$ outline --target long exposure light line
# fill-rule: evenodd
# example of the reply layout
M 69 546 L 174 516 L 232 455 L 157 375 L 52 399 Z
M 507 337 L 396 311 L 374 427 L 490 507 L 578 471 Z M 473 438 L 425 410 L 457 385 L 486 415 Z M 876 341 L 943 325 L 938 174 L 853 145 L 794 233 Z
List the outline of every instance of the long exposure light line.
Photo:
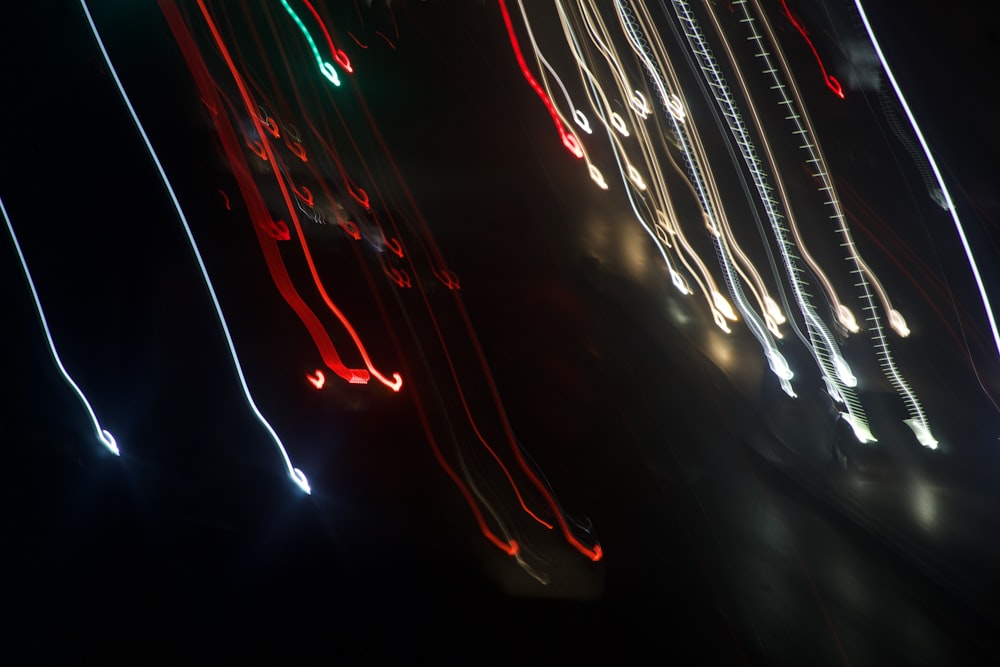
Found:
M 323 59 L 315 42 L 305 25 L 286 0 L 281 0 L 283 7 L 293 20 L 304 36 L 315 59 L 318 67 L 322 74 L 332 83 L 337 86 L 340 86 L 340 80 L 335 70 L 331 64 Z
M 538 61 L 554 80 L 562 93 L 567 105 L 572 111 L 572 115 L 578 126 L 588 134 L 593 133 L 586 116 L 575 105 L 570 94 L 556 71 L 545 57 L 536 40 L 522 0 L 518 0 L 519 7 L 532 48 Z M 545 72 L 541 72 L 544 86 L 550 99 L 552 95 Z
M 671 0 L 683 34 L 709 88 L 742 156 L 775 235 L 785 266 L 787 277 L 807 328 L 809 339 L 808 344 L 828 386 L 834 388 L 847 407 L 849 422 L 860 442 L 874 442 L 861 405 L 852 390 L 858 381 L 835 344 L 832 335 L 820 318 L 807 292 L 807 286 L 793 251 L 796 244 L 777 200 L 755 143 L 752 139 L 714 55 L 686 0 Z M 759 127 L 759 118 L 751 105 L 752 116 L 763 141 L 769 164 L 774 162 L 763 131 Z M 737 79 L 748 103 L 753 104 L 745 83 L 737 68 Z M 735 57 L 727 42 L 722 40 L 731 64 L 735 64 Z M 779 190 L 784 190 L 776 169 L 776 184 Z M 782 201 L 788 201 L 782 192 Z
M 498 0 L 504 22 L 507 29 L 510 42 L 523 76 L 545 105 L 560 135 L 563 144 L 576 158 L 583 158 L 583 151 L 576 136 L 565 128 L 554 105 L 551 100 L 531 73 L 524 58 L 506 5 L 504 0 Z
M 319 25 L 323 33 L 328 45 L 336 60 L 346 72 L 353 73 L 353 68 L 346 54 L 341 50 L 335 47 L 329 32 L 320 15 L 309 0 L 303 0 L 305 4 Z
M 186 217 L 161 163 L 136 112 L 112 62 L 87 5 L 86 0 L 80 0 L 81 6 L 85 14 L 91 30 L 108 69 L 155 166 L 181 222 L 209 293 L 228 346 L 234 367 L 247 403 L 255 417 L 268 433 L 279 452 L 291 480 L 305 493 L 311 493 L 311 488 L 305 475 L 301 470 L 293 466 L 290 457 L 275 430 L 258 408 L 251 394 L 224 315 L 212 282 Z
M 711 170 L 703 170 L 692 150 L 691 142 L 696 131 L 694 121 L 672 112 L 665 83 L 656 65 L 650 56 L 651 52 L 641 32 L 642 27 L 633 13 L 621 0 L 616 0 L 615 4 L 627 37 L 637 55 L 645 66 L 649 79 L 653 82 L 665 111 L 665 117 L 669 119 L 688 167 L 688 171 L 704 214 L 714 228 L 728 228 L 728 223 L 718 221 L 723 213 L 710 196 L 706 177 L 712 178 Z M 713 235 L 719 262 L 729 291 L 751 333 L 763 348 L 770 368 L 779 378 L 783 390 L 794 397 L 794 391 L 790 382 L 793 375 L 784 357 L 779 351 L 773 338 L 761 318 L 747 301 L 731 255 L 731 249 L 725 236 Z
M 814 178 L 822 184 L 819 190 L 825 198 L 824 205 L 831 207 L 832 213 L 829 217 L 835 224 L 851 264 L 856 286 L 865 305 L 870 336 L 885 376 L 905 404 L 910 416 L 905 422 L 911 427 L 922 445 L 933 448 L 937 445 L 919 400 L 899 370 L 884 330 L 882 319 L 875 305 L 875 293 L 880 294 L 889 325 L 902 321 L 902 316 L 893 309 L 878 279 L 861 257 L 847 223 L 831 173 L 795 79 L 792 75 L 783 51 L 757 0 L 753 0 L 754 7 L 762 19 L 761 24 L 773 47 L 777 62 L 786 76 L 782 79 L 764 44 L 763 36 L 757 31 L 756 21 L 745 0 L 735 0 L 733 4 L 740 7 L 743 17 L 741 21 L 751 33 L 750 39 L 757 47 L 757 57 L 761 59 L 774 84 L 771 88 L 782 100 L 778 103 L 787 110 L 786 118 L 795 128 L 793 136 L 799 137 L 799 148 L 808 154 L 807 166 Z M 842 317 L 841 323 L 851 322 Z
M 828 88 L 842 100 L 845 96 L 842 87 L 838 80 L 833 76 L 828 73 L 817 48 L 814 44 L 807 30 L 793 14 L 787 4 L 786 0 L 781 0 L 782 6 L 786 17 L 792 24 L 804 39 L 812 52 L 816 60 L 819 67 L 825 83 Z
M 56 347 L 35 285 L 19 242 L 4 203 L 0 198 L 0 212 L 3 216 L 10 237 L 16 250 L 21 267 L 31 292 L 35 307 L 45 335 L 50 352 L 57 367 L 66 382 L 74 391 L 86 410 L 95 429 L 97 437 L 102 444 L 115 455 L 120 455 L 120 451 L 114 436 L 107 430 L 102 427 L 93 408 L 84 393 L 68 372 L 62 362 Z
M 864 25 L 870 41 L 893 89 L 904 111 L 930 165 L 958 234 L 982 299 L 997 351 L 1000 356 L 1000 334 L 989 298 L 977 263 L 950 194 L 937 163 L 930 150 L 928 143 L 923 135 L 881 48 L 860 0 L 855 0 L 855 5 Z
M 391 380 L 376 368 L 361 339 L 360 335 L 329 295 L 320 278 L 318 270 L 308 245 L 297 214 L 285 179 L 278 169 L 275 173 L 275 179 L 295 229 L 303 255 L 314 283 L 323 301 L 347 331 L 362 357 L 370 374 L 395 393 L 401 390 L 403 380 L 399 373 L 393 373 Z M 261 139 L 262 157 L 272 164 L 279 164 L 271 143 L 265 136 L 261 123 L 254 110 L 258 108 L 223 39 L 203 0 L 198 0 L 198 6 L 220 53 L 231 73 L 257 134 Z M 359 188 L 355 188 L 364 196 L 360 197 L 352 191 L 352 195 L 369 210 L 367 194 Z

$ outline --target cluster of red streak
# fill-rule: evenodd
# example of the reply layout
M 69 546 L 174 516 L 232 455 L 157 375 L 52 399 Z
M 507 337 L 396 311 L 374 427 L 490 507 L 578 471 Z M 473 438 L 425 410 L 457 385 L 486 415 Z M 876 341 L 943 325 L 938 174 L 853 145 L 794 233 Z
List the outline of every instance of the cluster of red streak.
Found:
M 375 367 L 356 329 L 326 291 L 306 239 L 298 209 L 314 210 L 319 192 L 293 180 L 287 161 L 292 158 L 311 172 L 325 200 L 337 201 L 325 178 L 309 159 L 309 151 L 318 148 L 337 166 L 345 190 L 364 211 L 373 213 L 370 194 L 350 178 L 336 152 L 308 118 L 303 118 L 315 144 L 308 146 L 293 125 L 278 122 L 306 104 L 286 105 L 277 79 L 266 65 L 277 106 L 269 102 L 262 86 L 244 74 L 250 70 L 240 56 L 237 45 L 228 43 L 204 0 L 197 0 L 202 26 L 211 37 L 212 49 L 222 60 L 240 98 L 230 102 L 210 72 L 187 19 L 173 0 L 159 0 L 160 7 L 189 67 L 203 102 L 210 112 L 224 152 L 238 186 L 241 203 L 252 224 L 264 259 L 278 291 L 307 329 L 327 370 L 349 383 L 365 384 L 373 377 L 396 393 L 402 388 L 402 374 L 394 373 L 388 378 Z M 379 236 L 379 259 L 386 276 L 400 289 L 418 292 L 434 329 L 465 414 L 476 437 L 503 472 L 524 511 L 544 527 L 557 528 L 574 548 L 595 562 L 603 557 L 600 545 L 583 544 L 573 532 L 551 491 L 526 459 L 517 442 L 460 295 L 458 277 L 450 271 L 383 140 L 356 85 L 354 91 L 369 120 L 369 124 L 417 218 L 415 240 L 430 264 L 432 274 L 447 287 L 477 356 L 513 460 L 547 508 L 551 522 L 532 510 L 516 482 L 510 466 L 479 430 L 462 388 L 462 381 L 412 257 L 402 245 L 400 230 L 388 209 L 385 214 L 392 228 L 391 232 L 372 214 Z M 349 336 L 365 365 L 351 368 L 344 363 L 321 320 L 303 300 L 287 270 L 278 244 L 296 242 L 323 302 Z M 421 396 L 411 383 L 408 395 L 413 399 L 435 458 L 466 500 L 484 536 L 506 553 L 516 555 L 520 548 L 516 541 L 503 539 L 494 532 L 467 484 L 444 456 Z M 246 149 L 267 165 L 283 202 L 284 220 L 273 216 L 254 178 Z M 332 56 L 348 74 L 354 70 L 345 54 L 337 48 L 319 12 L 306 0 L 302 0 L 320 27 Z M 377 290 L 372 290 L 373 300 L 387 323 L 387 330 L 399 353 L 403 374 L 412 379 L 400 343 Z M 363 237 L 355 221 L 337 219 L 340 226 L 355 242 Z M 307 375 L 307 380 L 319 390 L 328 384 L 325 371 L 319 369 Z M 231 118 L 249 118 L 255 132 L 241 136 Z M 361 150 L 350 136 L 351 143 L 371 182 L 375 183 Z M 562 128 L 564 143 L 576 154 L 579 149 L 574 136 Z M 223 191 L 226 210 L 233 210 L 235 202 Z M 299 102 L 303 99 L 292 75 L 292 89 Z M 371 282 L 366 262 L 359 261 L 360 269 Z M 264 109 L 279 109 L 278 119 Z M 375 196 L 384 201 L 376 185 L 372 185 Z M 360 244 L 354 244 L 355 252 L 360 254 Z

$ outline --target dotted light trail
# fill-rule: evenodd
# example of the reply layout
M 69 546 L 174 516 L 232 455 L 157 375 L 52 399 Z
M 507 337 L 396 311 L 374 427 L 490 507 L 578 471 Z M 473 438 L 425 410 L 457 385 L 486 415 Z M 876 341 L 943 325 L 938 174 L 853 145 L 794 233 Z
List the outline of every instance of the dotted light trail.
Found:
M 316 44 L 308 30 L 295 11 L 291 7 L 286 0 L 281 0 L 283 7 L 296 24 L 304 36 L 312 52 L 318 67 L 322 74 L 331 82 L 336 86 L 340 86 L 340 80 L 332 64 L 324 60 L 321 55 Z
M 909 106 L 876 38 L 875 34 L 860 0 L 855 0 L 855 5 L 879 60 L 930 165 L 944 199 L 945 207 L 949 212 L 957 231 L 981 296 L 997 351 L 1000 356 L 1000 334 L 986 289 L 966 234 L 940 170 L 931 152 L 928 144 L 916 121 L 914 114 Z

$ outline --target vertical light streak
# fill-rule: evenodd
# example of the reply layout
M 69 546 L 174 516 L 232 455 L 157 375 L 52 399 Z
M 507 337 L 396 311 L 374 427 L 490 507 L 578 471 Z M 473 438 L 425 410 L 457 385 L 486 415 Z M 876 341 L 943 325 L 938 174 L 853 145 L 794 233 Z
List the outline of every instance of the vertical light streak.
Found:
M 594 561 L 601 560 L 602 550 L 599 544 L 585 545 L 574 534 L 552 491 L 539 477 L 525 458 L 515 437 L 490 371 L 483 352 L 478 342 L 471 322 L 458 294 L 453 292 L 451 295 L 465 324 L 469 339 L 479 359 L 489 392 L 492 397 L 505 436 L 511 447 L 511 451 L 523 473 L 542 496 L 553 513 L 553 517 L 564 537 L 577 551 Z M 503 471 L 523 509 L 538 522 L 552 529 L 554 524 L 545 521 L 529 508 L 508 470 L 507 466 L 484 438 L 474 418 L 459 376 L 457 368 L 448 347 L 444 333 L 431 305 L 428 296 L 419 279 L 414 279 L 414 286 L 427 307 L 431 323 L 437 335 L 464 410 L 475 435 Z M 466 462 L 461 450 L 457 450 L 462 472 L 466 474 L 468 486 L 461 486 L 466 497 L 471 500 L 473 494 L 480 499 L 485 509 L 502 525 L 500 518 L 477 488 L 467 467 Z M 404 182 L 399 181 L 416 217 L 426 229 L 423 217 Z M 417 275 L 412 255 L 408 254 L 404 260 L 408 262 L 413 274 Z M 509 550 L 505 549 L 510 555 L 516 555 L 518 547 L 516 541 L 510 540 L 513 548 Z M 439 461 L 451 477 L 453 470 L 440 457 Z M 385 201 L 378 187 L 374 188 L 373 197 Z M 429 256 L 440 257 L 439 250 L 435 246 Z M 364 153 L 358 152 L 361 163 L 365 165 Z M 475 504 L 469 503 L 480 518 L 479 511 Z M 427 241 L 433 246 L 433 239 L 428 237 Z M 403 317 L 409 321 L 404 309 Z M 416 400 L 419 392 L 413 392 Z M 500 547 L 503 542 L 494 542 Z M 381 144 L 381 137 L 375 132 Z M 452 478 L 458 483 L 458 476 Z M 427 435 L 433 439 L 429 430 Z M 392 222 L 392 214 L 388 216 Z M 485 532 L 485 524 L 481 524 Z M 372 129 L 378 130 L 373 124 Z M 520 558 L 519 563 L 524 564 Z
M 209 293 L 227 344 L 232 362 L 246 401 L 255 417 L 269 435 L 277 449 L 290 478 L 304 493 L 311 494 L 311 489 L 305 474 L 293 465 L 287 451 L 273 427 L 263 415 L 253 399 L 234 345 L 231 334 L 208 271 L 183 210 L 154 148 L 151 143 L 145 130 L 112 62 L 87 5 L 86 0 L 80 0 L 81 6 L 86 16 L 90 28 L 104 60 L 119 92 L 158 172 L 185 232 L 186 237 L 194 255 Z
M 979 291 L 997 350 L 1000 356 L 1000 333 L 990 301 L 977 263 L 968 240 L 962 223 L 958 215 L 952 198 L 935 159 L 910 107 L 907 102 L 882 50 L 860 0 L 855 0 L 855 5 L 864 25 L 870 41 L 900 103 L 920 144 L 926 158 L 930 165 L 944 199 L 945 207 L 949 212 L 958 234 Z
M 648 12 L 642 4 L 637 5 L 643 21 L 634 15 L 632 5 L 626 5 L 619 0 L 619 21 L 628 36 L 634 51 L 645 64 L 650 81 L 654 83 L 662 104 L 670 120 L 678 146 L 684 153 L 692 192 L 701 205 L 709 229 L 712 234 L 720 262 L 728 277 L 741 277 L 761 307 L 767 328 L 780 338 L 778 323 L 785 320 L 771 298 L 756 269 L 737 242 L 728 221 L 695 122 L 687 122 L 687 115 L 677 93 L 667 94 L 662 78 L 661 67 L 668 74 L 671 86 L 676 92 L 681 90 L 678 79 Z M 757 317 L 745 299 L 740 284 L 735 283 L 739 292 L 730 292 L 739 307 L 746 309 L 745 318 Z M 655 43 L 655 47 L 649 43 L 641 29 L 643 22 Z M 768 345 L 773 347 L 773 340 Z
M 17 254 L 24 275 L 32 296 L 36 311 L 43 328 L 49 350 L 58 369 L 65 381 L 73 390 L 87 412 L 94 427 L 97 438 L 108 450 L 119 457 L 120 451 L 114 436 L 107 430 L 102 427 L 91 404 L 84 393 L 66 369 L 59 355 L 55 344 L 35 285 L 26 260 L 3 201 L 0 198 L 0 212 L 3 216 L 8 232 Z
M 648 196 L 658 203 L 655 222 L 656 240 L 675 250 L 678 260 L 688 272 L 702 292 L 716 325 L 726 333 L 731 333 L 727 321 L 737 319 L 732 307 L 719 291 L 714 278 L 708 270 L 701 258 L 691 245 L 677 219 L 672 200 L 660 169 L 660 161 L 654 154 L 652 143 L 644 123 L 636 123 L 636 131 L 647 167 L 652 177 L 653 189 L 649 195 L 641 195 L 644 201 Z M 591 36 L 615 74 L 620 94 L 632 98 L 636 95 L 624 74 L 624 69 L 612 51 L 604 42 L 611 43 L 610 35 L 596 8 L 591 4 L 592 18 L 581 0 L 579 10 Z M 684 114 L 679 100 L 672 94 L 667 104 L 672 123 L 683 122 Z M 690 290 L 678 272 L 671 275 L 673 282 L 681 292 L 687 294 Z M 643 121 L 648 117 L 649 110 L 643 99 L 643 111 L 634 110 Z M 686 177 L 668 153 L 668 160 L 682 178 Z M 633 43 L 632 48 L 643 60 L 647 55 Z M 634 182 L 632 165 L 627 165 L 629 178 Z M 601 27 L 606 40 L 602 40 L 597 32 L 597 24 Z M 607 97 L 601 92 L 602 100 L 609 109 Z M 662 88 L 662 81 L 652 80 L 658 87 Z M 608 136 L 619 146 L 618 137 Z M 619 24 L 623 20 L 619 11 Z
M 752 97 L 740 69 L 739 64 L 723 32 L 715 13 L 710 11 L 709 15 L 720 38 L 729 60 L 733 67 L 749 108 L 750 114 L 759 133 L 761 145 L 773 172 L 772 177 L 779 197 L 785 206 L 784 216 L 799 254 L 819 282 L 838 315 L 849 323 L 845 327 L 851 330 L 856 326 L 853 314 L 843 305 L 832 283 L 822 268 L 809 251 L 789 203 L 781 172 L 773 156 L 768 137 L 764 129 Z M 791 117 L 796 115 L 788 100 L 788 112 Z M 758 41 L 762 38 L 750 37 L 751 41 Z
M 461 450 L 456 447 L 459 468 L 453 469 L 444 459 L 437 446 L 432 432 L 427 428 L 426 432 L 440 464 L 459 487 L 475 513 L 484 534 L 496 545 L 510 555 L 515 556 L 524 568 L 531 570 L 519 555 L 518 542 L 510 537 L 501 517 L 488 501 L 473 479 L 473 474 L 469 469 L 466 459 Z M 552 529 L 553 525 L 543 519 L 530 509 L 507 465 L 485 438 L 480 430 L 474 417 L 456 367 L 442 331 L 419 278 L 411 254 L 403 252 L 403 248 L 397 238 L 385 238 L 385 243 L 389 250 L 408 263 L 410 272 L 414 277 L 413 286 L 423 299 L 432 324 L 440 342 L 461 402 L 471 427 L 477 438 L 503 472 L 520 504 L 527 514 L 546 527 Z M 514 445 L 514 441 L 507 418 L 504 414 L 483 356 L 482 352 L 476 343 L 471 324 L 465 316 L 464 310 L 461 310 L 461 303 L 457 296 L 453 295 L 463 315 L 471 338 L 482 364 L 504 426 L 505 431 L 511 441 L 515 457 L 519 457 L 519 451 Z M 596 545 L 592 547 L 581 543 L 570 534 L 565 521 L 557 515 L 557 519 L 569 542 L 576 548 L 593 560 L 600 559 L 600 546 Z M 368 195 L 358 189 L 365 202 L 368 209 L 377 198 L 385 203 L 376 181 L 372 179 L 373 189 L 370 202 Z M 486 515 L 481 512 L 487 512 L 496 522 L 507 539 L 502 541 L 486 524 Z M 538 488 L 554 512 L 559 512 L 559 505 L 547 489 Z M 351 142 L 355 149 L 363 167 L 371 179 L 372 174 L 367 165 L 364 154 L 351 137 Z M 536 486 L 541 486 L 530 469 L 520 457 L 518 462 L 526 474 Z M 316 138 L 334 158 L 333 153 L 307 118 L 306 122 L 312 131 L 317 134 Z M 403 187 L 417 216 L 427 228 L 405 185 Z M 428 253 L 428 257 L 434 265 L 434 258 L 440 258 L 440 251 L 434 246 L 433 251 Z M 393 268 L 392 272 L 405 278 L 409 287 L 409 280 L 406 273 L 400 269 Z M 385 152 L 387 149 L 377 131 L 377 126 L 371 125 Z M 398 236 L 399 231 L 392 219 L 392 214 L 385 210 Z M 226 58 L 226 48 L 219 42 L 220 53 Z M 447 279 L 452 281 L 450 286 L 457 287 L 457 279 L 446 276 Z M 427 251 L 427 244 L 417 236 L 420 245 Z M 412 326 L 404 308 L 401 315 Z M 413 392 L 414 400 L 419 402 L 419 392 Z M 456 469 L 463 475 L 466 481 L 462 483 Z M 363 97 L 358 97 L 363 106 Z M 237 78 L 237 86 L 241 82 Z M 439 260 L 443 267 L 443 259 Z M 419 340 L 415 339 L 419 348 Z M 211 22 L 206 14 L 206 20 Z M 296 88 L 293 79 L 292 86 Z M 216 34 L 214 27 L 211 31 Z M 296 93 L 297 98 L 303 99 Z M 390 164 L 394 164 L 390 157 Z M 432 239 L 428 238 L 432 245 Z M 475 502 L 476 497 L 479 502 Z M 537 577 L 537 573 L 532 574 Z
M 243 199 L 266 264 L 278 292 L 299 318 L 308 331 L 325 365 L 338 376 L 353 384 L 366 384 L 370 378 L 370 372 L 362 368 L 348 368 L 343 362 L 323 325 L 298 293 L 284 263 L 278 242 L 290 239 L 290 231 L 284 222 L 274 221 L 261 193 L 256 187 L 235 131 L 226 113 L 216 113 L 214 120 L 217 133 Z M 175 5 L 161 0 L 161 8 L 192 74 L 203 100 L 212 108 L 231 108 L 235 114 L 235 107 L 230 101 L 222 102 L 225 97 L 207 72 L 205 64 Z M 283 123 L 286 146 L 301 145 L 301 135 L 293 124 Z M 277 128 L 278 122 L 260 105 L 260 115 L 264 116 L 267 126 Z M 313 197 L 308 188 L 292 186 L 298 198 Z M 266 160 L 267 154 L 257 142 Z M 301 200 L 297 199 L 300 208 L 304 210 Z
M 582 0 L 579 3 L 579 9 L 593 41 L 598 50 L 604 54 L 609 68 L 613 74 L 613 78 L 618 84 L 621 91 L 630 97 L 633 89 L 629 83 L 628 77 L 622 64 L 615 56 L 614 50 L 611 46 L 610 35 L 597 9 L 591 1 L 593 16 L 589 16 Z M 625 121 L 608 106 L 612 124 L 623 136 L 627 136 L 627 130 L 623 126 Z
M 696 163 L 702 165 L 710 201 L 714 207 L 716 228 L 711 231 L 718 237 L 720 228 L 723 235 L 721 241 L 736 260 L 734 268 L 743 279 L 759 305 L 767 328 L 777 339 L 782 337 L 779 325 L 785 322 L 786 318 L 769 292 L 756 267 L 739 244 L 725 214 L 725 208 L 711 169 L 696 123 L 692 122 L 688 134 L 696 154 Z M 681 87 L 664 44 L 654 27 L 655 23 L 646 6 L 642 2 L 635 5 L 641 13 L 646 24 L 651 27 L 648 31 L 655 48 L 653 52 L 657 57 L 657 61 L 670 75 L 673 88 L 679 92 Z M 674 121 L 683 123 L 687 115 L 676 92 L 664 101 Z M 785 373 L 779 361 L 779 378 Z M 787 393 L 793 394 L 789 385 L 784 387 Z M 772 273 L 777 280 L 777 270 Z M 770 259 L 770 247 L 766 246 Z

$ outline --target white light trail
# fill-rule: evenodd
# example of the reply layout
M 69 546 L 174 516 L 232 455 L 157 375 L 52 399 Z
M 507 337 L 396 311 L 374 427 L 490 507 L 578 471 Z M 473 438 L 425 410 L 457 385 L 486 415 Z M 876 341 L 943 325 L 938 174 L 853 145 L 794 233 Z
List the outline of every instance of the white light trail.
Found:
M 3 216 L 10 237 L 16 250 L 21 267 L 31 292 L 37 314 L 42 326 L 50 352 L 57 367 L 64 380 L 73 390 L 86 410 L 93 425 L 98 439 L 108 450 L 117 456 L 120 456 L 120 450 L 114 437 L 110 432 L 102 427 L 93 408 L 84 393 L 68 372 L 62 362 L 56 347 L 35 285 L 19 242 L 4 203 L 0 198 L 0 212 Z
M 713 53 L 686 0 L 670 0 L 691 50 L 749 171 L 775 235 L 795 299 L 805 322 L 813 355 L 827 382 L 839 382 L 842 386 L 838 394 L 846 399 L 845 404 L 853 419 L 852 423 L 865 424 L 861 405 L 850 389 L 857 381 L 833 340 L 832 335 L 818 315 L 806 292 L 806 285 L 791 250 L 795 247 L 778 202 L 775 198 L 761 159 Z M 855 434 L 868 434 L 867 428 L 854 428 Z M 739 80 L 745 91 L 745 82 L 738 76 Z
M 764 45 L 764 40 L 756 28 L 756 20 L 749 10 L 747 0 L 734 0 L 733 5 L 739 7 L 744 19 L 740 19 L 752 35 L 748 38 L 756 47 L 758 56 L 773 82 L 771 88 L 780 99 L 779 103 L 787 113 L 785 117 L 794 128 L 793 135 L 809 157 L 806 161 L 814 178 L 821 183 L 820 192 L 833 213 L 828 217 L 834 222 L 848 256 L 868 317 L 870 336 L 884 374 L 906 406 L 909 416 L 906 422 L 914 431 L 921 444 L 935 449 L 937 442 L 930 434 L 930 428 L 919 400 L 897 367 L 884 330 L 882 319 L 876 307 L 873 290 L 878 294 L 891 326 L 903 336 L 909 331 L 901 315 L 893 309 L 884 288 L 860 254 L 849 228 L 825 157 L 807 110 L 782 49 L 757 0 L 753 3 L 774 50 L 774 54 L 785 74 L 784 82 Z M 844 304 L 835 304 L 838 318 L 843 326 L 854 333 L 860 329 L 853 314 Z
M 779 313 L 777 318 L 773 316 L 776 307 L 758 271 L 738 242 L 728 221 L 710 161 L 707 156 L 696 123 L 692 122 L 688 129 L 683 124 L 687 117 L 682 100 L 676 92 L 668 94 L 661 75 L 666 74 L 672 90 L 681 91 L 681 85 L 648 8 L 642 3 L 625 4 L 619 1 L 617 5 L 619 21 L 634 52 L 642 64 L 665 110 L 669 112 L 675 148 L 683 151 L 687 167 L 686 181 L 701 206 L 707 228 L 715 238 L 717 257 L 724 272 L 730 292 L 761 345 L 773 346 L 774 342 L 763 329 L 758 336 L 759 315 L 748 303 L 741 285 L 740 278 L 760 307 L 767 330 L 776 338 L 782 338 L 779 324 L 786 319 Z
M 157 170 L 183 227 L 209 293 L 226 341 L 234 367 L 246 401 L 254 416 L 270 436 L 280 455 L 290 478 L 304 493 L 311 494 L 311 488 L 305 475 L 301 470 L 293 466 L 287 451 L 273 427 L 263 415 L 253 399 L 234 345 L 231 334 L 209 274 L 182 208 L 162 165 L 126 92 L 101 38 L 85 0 L 79 0 L 100 51 L 118 90 Z
M 645 182 L 627 159 L 622 163 L 624 148 L 616 134 L 612 133 L 608 118 L 612 112 L 610 104 L 597 78 L 588 66 L 579 43 L 561 2 L 555 0 L 566 41 L 576 62 L 584 88 L 592 93 L 589 99 L 594 112 L 605 126 L 632 210 L 640 224 L 653 241 L 668 268 L 672 282 L 682 294 L 688 295 L 692 293 L 690 286 L 668 257 L 668 250 L 677 250 L 671 240 L 675 235 L 685 252 L 676 252 L 677 260 L 687 269 L 712 310 L 714 322 L 725 332 L 731 332 L 725 320 L 715 309 L 710 291 L 715 291 L 714 281 L 699 257 L 692 250 L 677 228 L 666 215 L 657 209 L 657 221 L 651 226 L 644 218 L 631 192 L 630 183 L 641 191 Z M 598 34 L 598 27 L 588 16 L 581 1 L 579 8 L 591 39 L 603 54 L 608 64 L 618 75 L 616 80 L 621 91 L 631 90 L 620 64 Z M 656 190 L 660 190 L 656 170 L 656 160 L 646 163 L 654 173 Z M 641 197 L 642 203 L 648 203 L 644 193 Z M 690 262 L 695 262 L 698 272 L 691 267 Z M 642 143 L 641 147 L 645 148 L 648 141 Z
M 952 219 L 966 255 L 980 294 L 999 356 L 1000 354 L 1000 333 L 990 301 L 977 263 L 968 240 L 962 223 L 958 216 L 954 203 L 936 161 L 931 152 L 927 141 L 923 135 L 881 48 L 865 11 L 860 0 L 855 0 L 855 4 L 875 52 L 920 144 L 926 158 L 930 165 L 943 197 L 945 206 Z

